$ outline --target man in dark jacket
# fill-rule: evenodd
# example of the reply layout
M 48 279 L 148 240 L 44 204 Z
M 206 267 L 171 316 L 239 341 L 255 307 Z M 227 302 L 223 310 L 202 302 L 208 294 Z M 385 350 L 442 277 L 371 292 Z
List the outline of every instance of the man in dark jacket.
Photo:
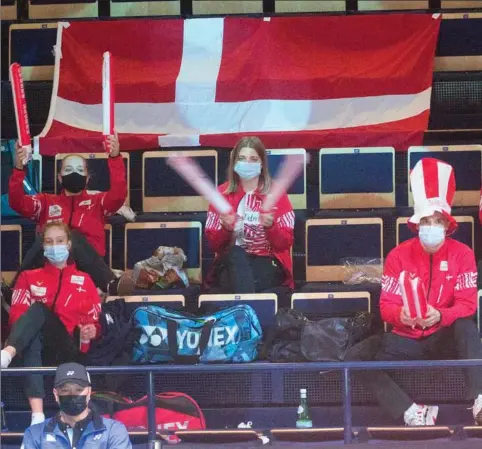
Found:
M 132 449 L 128 433 L 124 425 L 116 421 L 104 418 L 89 409 L 88 405 L 91 394 L 91 384 L 89 375 L 83 366 L 76 363 L 66 363 L 58 367 L 55 378 L 54 387 L 54 395 L 59 405 L 60 411 L 56 416 L 40 424 L 33 425 L 26 430 L 22 446 L 23 449 L 73 449 L 94 448 L 111 449 Z

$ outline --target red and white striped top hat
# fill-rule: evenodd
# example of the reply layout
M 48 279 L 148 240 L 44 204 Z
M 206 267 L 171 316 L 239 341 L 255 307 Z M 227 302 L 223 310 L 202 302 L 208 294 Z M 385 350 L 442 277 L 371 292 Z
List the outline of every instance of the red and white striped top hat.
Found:
M 415 166 L 410 175 L 410 180 L 414 203 L 414 215 L 409 219 L 408 224 L 412 231 L 416 231 L 417 226 L 422 218 L 430 216 L 437 212 L 445 216 L 449 222 L 449 227 L 446 234 L 451 234 L 456 230 L 457 226 L 456 220 L 451 215 L 451 207 L 455 193 L 456 187 L 454 172 L 452 166 L 444 162 L 434 158 L 422 158 Z

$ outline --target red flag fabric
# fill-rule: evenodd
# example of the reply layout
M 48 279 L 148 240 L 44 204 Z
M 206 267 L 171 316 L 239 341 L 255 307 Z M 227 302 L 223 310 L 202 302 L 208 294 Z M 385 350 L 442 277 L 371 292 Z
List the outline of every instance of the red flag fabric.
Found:
M 116 126 L 123 150 L 178 146 L 204 146 L 231 147 L 243 135 L 259 135 L 269 148 L 309 147 L 392 146 L 401 150 L 420 144 L 428 125 L 434 56 L 441 18 L 431 15 L 392 14 L 387 15 L 244 18 L 237 17 L 188 19 L 104 21 L 60 23 L 58 28 L 54 85 L 50 114 L 46 125 L 36 142 L 42 154 L 51 155 L 61 152 L 102 152 L 102 54 L 109 50 L 116 62 L 114 77 L 116 96 Z

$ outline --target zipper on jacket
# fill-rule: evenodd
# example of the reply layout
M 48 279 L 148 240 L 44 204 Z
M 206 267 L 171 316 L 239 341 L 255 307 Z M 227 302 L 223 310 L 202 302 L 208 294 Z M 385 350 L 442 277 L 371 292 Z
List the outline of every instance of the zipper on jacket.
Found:
M 430 292 L 431 291 L 432 279 L 432 271 L 433 261 L 433 257 L 431 254 L 429 257 L 430 262 L 429 263 L 429 283 L 427 292 L 427 296 L 426 300 L 428 305 Z M 426 329 L 422 329 L 422 333 L 421 338 L 424 338 L 425 330 Z
M 60 274 L 58 286 L 54 299 L 52 307 L 52 311 L 55 311 L 55 306 L 58 299 L 59 294 L 61 289 L 62 283 L 63 273 L 64 269 L 62 269 Z
M 429 282 L 427 294 L 427 302 L 429 301 L 430 291 L 431 291 L 432 279 L 432 273 L 433 257 L 434 256 L 430 255 L 430 261 Z
M 72 195 L 71 198 L 71 208 L 69 221 L 68 223 L 69 227 L 72 227 L 72 222 L 74 210 L 74 195 Z

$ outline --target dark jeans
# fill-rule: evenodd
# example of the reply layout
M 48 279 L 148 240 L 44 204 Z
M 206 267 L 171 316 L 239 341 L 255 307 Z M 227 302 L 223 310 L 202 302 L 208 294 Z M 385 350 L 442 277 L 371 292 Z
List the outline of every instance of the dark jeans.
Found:
M 441 329 L 428 337 L 419 340 L 402 337 L 392 333 L 387 333 L 382 336 L 374 336 L 367 339 L 349 349 L 344 360 L 371 360 L 384 361 L 407 360 L 480 359 L 482 359 L 482 346 L 476 324 L 471 318 L 456 320 L 451 327 Z M 358 380 L 366 387 L 393 418 L 399 418 L 414 402 L 392 379 L 388 374 L 382 371 L 354 371 L 354 378 Z M 465 370 L 466 380 L 471 400 L 482 394 L 482 369 L 478 367 L 472 367 Z
M 72 338 L 56 314 L 42 303 L 36 302 L 14 323 L 7 339 L 7 345 L 13 346 L 17 352 L 17 356 L 22 356 L 22 365 L 26 367 L 57 366 L 62 363 L 78 361 L 80 339 L 78 334 Z M 25 377 L 25 393 L 28 398 L 45 398 L 43 375 L 30 375 Z
M 275 258 L 251 255 L 239 246 L 232 246 L 219 260 L 215 268 L 215 281 L 212 291 L 218 293 L 234 293 L 238 294 L 259 292 L 282 285 L 285 279 L 285 275 L 283 269 L 280 264 Z
M 95 285 L 103 291 L 107 293 L 109 283 L 115 279 L 115 276 L 104 260 L 88 242 L 85 236 L 77 231 L 72 231 L 72 245 L 71 256 L 79 270 L 85 272 L 90 275 Z M 43 247 L 41 237 L 37 236 L 34 242 L 28 251 L 23 260 L 20 271 L 28 270 L 42 267 L 44 264 Z

